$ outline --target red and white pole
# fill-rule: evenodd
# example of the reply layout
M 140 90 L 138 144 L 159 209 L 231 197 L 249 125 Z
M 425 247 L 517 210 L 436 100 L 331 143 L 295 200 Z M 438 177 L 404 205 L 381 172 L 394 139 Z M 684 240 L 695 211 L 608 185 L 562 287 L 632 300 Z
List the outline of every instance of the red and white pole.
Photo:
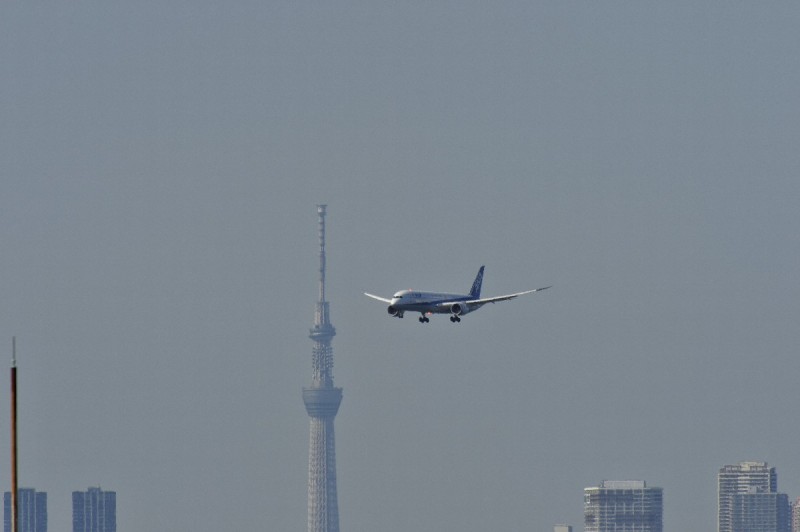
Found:
M 12 339 L 12 361 L 10 373 L 11 379 L 11 484 L 11 532 L 18 532 L 18 503 L 17 458 L 17 424 L 16 377 L 16 345 L 15 336 Z

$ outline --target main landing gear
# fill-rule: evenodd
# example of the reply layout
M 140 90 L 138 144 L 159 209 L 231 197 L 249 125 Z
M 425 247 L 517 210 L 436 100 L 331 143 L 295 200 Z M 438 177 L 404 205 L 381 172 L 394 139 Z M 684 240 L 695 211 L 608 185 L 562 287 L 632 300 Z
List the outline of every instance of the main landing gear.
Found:
M 451 315 L 450 317 L 450 321 L 454 323 L 459 323 L 461 322 L 461 318 L 459 316 L 455 315 Z M 428 323 L 431 321 L 430 320 L 427 316 L 423 315 L 418 318 L 418 319 L 420 323 Z

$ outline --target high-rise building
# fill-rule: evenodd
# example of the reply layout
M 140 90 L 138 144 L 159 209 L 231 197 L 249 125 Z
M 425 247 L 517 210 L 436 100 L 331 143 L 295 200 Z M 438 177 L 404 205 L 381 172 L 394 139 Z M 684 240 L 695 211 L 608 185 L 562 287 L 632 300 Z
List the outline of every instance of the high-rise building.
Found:
M 766 462 L 745 461 L 735 465 L 725 465 L 719 470 L 718 479 L 718 532 L 733 532 L 733 500 L 735 494 L 777 492 L 777 475 L 774 467 L 769 467 Z
M 30 488 L 18 488 L 17 493 L 19 522 L 18 527 L 19 532 L 47 532 L 47 494 L 44 492 L 38 492 L 34 489 Z M 4 492 L 4 532 L 11 532 L 12 525 L 11 520 L 11 492 Z
M 334 420 L 342 399 L 342 389 L 333 386 L 333 351 L 330 343 L 336 332 L 329 319 L 329 305 L 325 298 L 325 281 L 326 269 L 325 246 L 325 227 L 326 205 L 318 205 L 320 250 L 319 257 L 319 299 L 316 305 L 314 325 L 310 332 L 310 337 L 314 343 L 312 354 L 312 386 L 303 389 L 303 398 L 307 412 L 310 417 L 309 459 L 308 476 L 308 532 L 339 532 L 339 524 L 335 456 Z
M 554 532 L 573 532 L 573 530 L 572 526 L 560 524 L 554 526 Z
M 718 472 L 718 532 L 790 532 L 791 523 L 788 496 L 777 493 L 777 477 L 776 470 L 765 462 L 745 461 L 735 465 L 725 465 Z
M 104 491 L 99 488 L 90 487 L 86 492 L 76 491 L 72 493 L 73 511 L 73 532 L 116 532 L 116 492 Z
M 656 487 L 648 487 L 644 481 L 632 480 L 634 481 L 604 481 L 597 487 L 584 488 L 584 523 L 586 532 L 663 532 L 663 489 Z
M 800 497 L 792 503 L 792 532 L 800 532 Z
M 732 528 L 733 532 L 791 532 L 790 508 L 787 494 L 779 493 L 748 493 L 733 495 Z

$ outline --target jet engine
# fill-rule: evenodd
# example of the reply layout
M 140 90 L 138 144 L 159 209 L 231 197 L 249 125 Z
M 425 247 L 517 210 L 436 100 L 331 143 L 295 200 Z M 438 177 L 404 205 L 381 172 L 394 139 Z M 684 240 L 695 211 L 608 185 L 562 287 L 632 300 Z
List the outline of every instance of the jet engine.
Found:
M 393 316 L 402 317 L 402 312 L 397 310 L 393 305 L 390 305 L 387 309 L 388 313 Z
M 470 312 L 469 306 L 463 303 L 455 303 L 451 305 L 450 309 L 451 315 L 458 316 L 466 314 Z

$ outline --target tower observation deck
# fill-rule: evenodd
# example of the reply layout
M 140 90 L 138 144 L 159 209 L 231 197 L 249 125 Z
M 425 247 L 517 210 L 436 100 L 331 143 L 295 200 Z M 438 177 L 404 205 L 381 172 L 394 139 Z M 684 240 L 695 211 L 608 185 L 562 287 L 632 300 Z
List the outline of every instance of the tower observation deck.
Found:
M 325 227 L 326 205 L 318 205 L 320 250 L 319 257 L 319 299 L 316 305 L 314 325 L 310 332 L 310 337 L 314 343 L 312 354 L 312 385 L 303 389 L 303 398 L 307 412 L 310 417 L 309 459 L 308 476 L 308 532 L 339 532 L 339 524 L 336 479 L 335 454 L 334 419 L 342 399 L 342 389 L 333 386 L 333 353 L 331 342 L 336 332 L 329 319 L 329 305 L 325 298 L 326 259 L 325 254 Z

